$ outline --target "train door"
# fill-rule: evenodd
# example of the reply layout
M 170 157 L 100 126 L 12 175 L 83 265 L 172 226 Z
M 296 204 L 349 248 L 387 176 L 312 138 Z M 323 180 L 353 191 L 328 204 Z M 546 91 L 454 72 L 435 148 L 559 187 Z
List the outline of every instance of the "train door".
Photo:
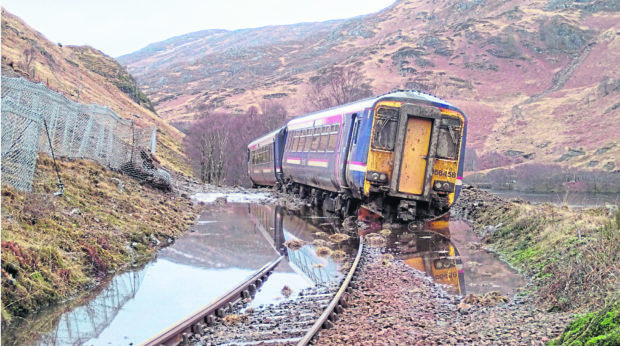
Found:
M 395 155 L 395 162 L 392 176 L 397 178 L 392 180 L 391 185 L 392 192 L 397 194 L 416 195 L 427 198 L 430 193 L 433 163 L 436 152 L 437 135 L 441 111 L 434 107 L 419 105 L 405 104 L 401 107 Z
M 346 115 L 343 124 L 341 143 L 340 145 L 341 151 L 337 165 L 344 168 L 339 173 L 339 178 L 342 182 L 341 185 L 349 187 L 351 186 L 350 182 L 352 181 L 351 176 L 351 169 L 348 164 L 353 160 L 350 157 L 354 145 L 353 141 L 358 131 L 359 125 L 359 120 L 356 112 L 350 115 Z M 347 127 L 351 129 L 350 131 L 346 131 Z M 351 117 L 350 120 L 346 118 Z

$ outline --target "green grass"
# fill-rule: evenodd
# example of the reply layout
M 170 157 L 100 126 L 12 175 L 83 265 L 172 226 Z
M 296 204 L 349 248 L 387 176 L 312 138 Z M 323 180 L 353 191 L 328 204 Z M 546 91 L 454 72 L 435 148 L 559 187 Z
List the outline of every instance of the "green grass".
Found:
M 605 307 L 598 311 L 589 313 L 578 318 L 570 324 L 559 338 L 550 342 L 549 345 L 569 345 L 573 346 L 590 345 L 620 345 L 620 302 L 616 300 L 616 302 Z

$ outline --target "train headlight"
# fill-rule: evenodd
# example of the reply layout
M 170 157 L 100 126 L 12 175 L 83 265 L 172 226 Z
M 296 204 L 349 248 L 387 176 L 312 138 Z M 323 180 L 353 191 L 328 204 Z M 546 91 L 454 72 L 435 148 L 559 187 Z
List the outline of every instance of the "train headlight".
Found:
M 386 173 L 384 173 L 373 171 L 369 171 L 368 173 L 367 171 L 366 179 L 372 183 L 386 183 L 388 178 Z
M 454 183 L 448 182 L 449 181 L 444 181 L 436 180 L 433 185 L 433 189 L 436 191 L 447 192 L 453 192 L 455 187 Z

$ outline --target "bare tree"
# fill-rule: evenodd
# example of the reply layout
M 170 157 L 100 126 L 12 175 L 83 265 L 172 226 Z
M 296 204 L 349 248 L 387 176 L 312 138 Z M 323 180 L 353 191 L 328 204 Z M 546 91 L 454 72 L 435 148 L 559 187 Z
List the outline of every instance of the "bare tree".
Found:
M 195 172 L 201 181 L 211 184 L 236 184 L 249 185 L 250 181 L 247 175 L 247 145 L 250 141 L 283 125 L 287 112 L 281 104 L 272 101 L 261 104 L 262 115 L 254 105 L 244 114 L 211 113 L 199 115 L 188 129 L 184 142 L 187 155 L 191 162 Z
M 367 78 L 358 70 L 352 67 L 332 67 L 332 68 L 321 70 L 319 75 L 310 79 L 309 91 L 307 95 L 307 99 L 310 107 L 314 110 L 323 109 L 355 101 L 372 95 L 372 89 Z
M 29 47 L 31 48 L 28 48 L 23 51 L 24 59 L 24 67 L 26 71 L 26 72 L 30 73 L 30 67 L 34 58 L 36 53 L 36 49 L 33 47 Z

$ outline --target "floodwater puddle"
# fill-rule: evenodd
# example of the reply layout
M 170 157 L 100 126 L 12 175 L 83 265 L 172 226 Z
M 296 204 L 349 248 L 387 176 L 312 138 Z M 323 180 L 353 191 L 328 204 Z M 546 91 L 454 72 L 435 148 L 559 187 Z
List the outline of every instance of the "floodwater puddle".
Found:
M 127 345 L 141 343 L 221 296 L 268 263 L 280 256 L 286 256 L 248 305 L 254 307 L 295 298 L 303 288 L 340 282 L 346 273 L 359 245 L 355 226 L 338 218 L 309 209 L 292 211 L 280 206 L 240 203 L 232 203 L 216 198 L 216 202 L 207 205 L 192 230 L 173 244 L 161 250 L 156 259 L 138 270 L 117 275 L 90 295 L 38 313 L 2 332 L 2 344 L 64 345 L 69 344 L 98 345 Z M 495 256 L 481 249 L 466 223 L 441 219 L 433 223 L 395 227 L 382 231 L 383 246 L 405 263 L 427 274 L 456 294 L 481 293 L 497 290 L 505 294 L 514 294 L 526 281 Z M 372 235 L 367 235 L 369 246 L 376 246 L 370 239 Z
M 366 231 L 366 237 L 369 241 L 370 246 L 378 246 L 384 248 L 396 258 L 431 277 L 435 282 L 443 285 L 449 293 L 461 295 L 472 293 L 479 295 L 494 291 L 498 291 L 504 295 L 511 296 L 515 294 L 528 283 L 524 277 L 506 263 L 499 259 L 497 255 L 482 248 L 475 235 L 471 230 L 469 224 L 464 221 L 449 220 L 448 216 L 436 221 L 418 224 L 400 225 L 391 225 L 387 228 L 379 231 Z
M 117 275 L 91 295 L 40 312 L 2 332 L 2 344 L 64 345 L 69 344 L 98 345 L 127 345 L 141 343 L 214 300 L 250 276 L 264 265 L 282 255 L 287 256 L 260 289 L 250 306 L 257 306 L 294 298 L 299 291 L 307 287 L 338 282 L 343 277 L 345 258 L 356 255 L 357 246 L 355 237 L 335 243 L 327 238 L 335 232 L 342 232 L 339 219 L 316 215 L 305 217 L 300 213 L 269 205 L 230 203 L 215 203 L 207 205 L 193 229 L 170 246 L 161 250 L 156 259 L 139 270 Z M 320 247 L 329 248 L 328 254 L 317 254 Z M 292 241 L 298 242 L 298 247 L 284 246 Z

